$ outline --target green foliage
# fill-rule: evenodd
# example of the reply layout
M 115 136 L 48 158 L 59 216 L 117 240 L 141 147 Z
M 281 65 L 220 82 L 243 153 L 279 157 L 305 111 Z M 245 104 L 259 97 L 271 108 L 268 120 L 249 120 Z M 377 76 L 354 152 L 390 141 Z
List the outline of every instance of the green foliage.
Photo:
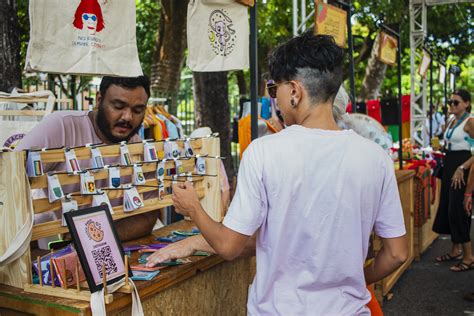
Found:
M 21 69 L 24 69 L 24 64 L 26 57 L 26 52 L 30 34 L 29 35 L 30 29 L 29 21 L 28 6 L 28 0 L 17 0 L 17 14 L 20 27 L 21 53 L 20 51 L 21 56 L 20 61 L 21 59 L 21 66 L 20 64 Z
M 459 64 L 462 69 L 466 69 L 458 80 L 458 86 L 462 85 L 472 91 L 474 87 L 467 73 L 467 65 L 472 58 L 472 51 L 474 51 L 474 45 L 472 38 L 474 30 L 473 25 L 474 9 L 471 4 L 465 3 L 463 4 L 443 5 L 428 7 L 427 21 L 428 37 L 428 43 L 435 56 L 434 82 L 438 82 L 438 68 L 437 61 L 444 61 L 449 55 L 448 64 Z M 409 0 L 382 0 L 378 1 L 366 0 L 353 1 L 355 11 L 353 15 L 354 52 L 354 58 L 358 57 L 363 43 L 368 37 L 373 40 L 378 31 L 377 20 L 381 19 L 390 27 L 396 29 L 400 26 L 402 53 L 402 90 L 404 94 L 410 92 L 410 68 L 409 17 Z M 397 94 L 397 67 L 388 67 L 381 91 Z M 364 58 L 362 62 L 356 63 L 355 67 L 356 77 L 356 92 L 360 89 L 368 60 Z M 435 85 L 435 96 L 439 99 L 443 92 L 441 85 Z M 419 64 L 420 60 L 416 58 L 415 63 Z
M 157 36 L 159 28 L 160 18 L 160 11 L 161 5 L 159 0 L 136 0 L 136 26 L 137 46 L 140 60 L 143 72 L 149 76 L 153 59 L 153 55 L 155 50 Z

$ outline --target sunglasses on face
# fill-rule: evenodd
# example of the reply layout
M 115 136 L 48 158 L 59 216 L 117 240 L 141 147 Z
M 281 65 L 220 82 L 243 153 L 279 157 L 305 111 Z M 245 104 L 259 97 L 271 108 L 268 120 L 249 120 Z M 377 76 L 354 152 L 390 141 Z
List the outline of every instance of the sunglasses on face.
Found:
M 83 19 L 87 21 L 89 18 L 93 21 L 95 22 L 97 19 L 98 18 L 94 15 L 83 14 Z
M 289 82 L 275 83 L 271 82 L 273 83 L 267 83 L 266 88 L 270 97 L 274 99 L 277 97 L 277 89 L 279 85 L 284 84 Z
M 448 100 L 448 105 L 453 106 L 458 106 L 461 102 L 457 100 Z

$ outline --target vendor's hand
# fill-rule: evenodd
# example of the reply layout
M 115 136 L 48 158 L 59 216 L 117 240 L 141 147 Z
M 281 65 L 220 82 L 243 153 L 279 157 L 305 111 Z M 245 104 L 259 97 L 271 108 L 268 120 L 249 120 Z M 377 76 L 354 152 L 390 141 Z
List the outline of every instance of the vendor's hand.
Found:
M 184 216 L 191 216 L 191 213 L 199 209 L 200 207 L 200 203 L 196 192 L 193 186 L 190 182 L 187 181 L 181 184 L 176 184 L 172 186 L 173 193 L 172 198 L 176 212 Z
M 464 200 L 463 203 L 466 214 L 470 216 L 472 212 L 472 196 L 464 196 Z
M 452 181 L 451 186 L 455 188 L 453 189 L 458 189 L 462 187 L 465 183 L 464 178 L 464 173 L 462 170 L 462 169 L 457 168 L 452 178 Z
M 195 251 L 194 246 L 194 238 L 188 238 L 169 245 L 156 251 L 151 255 L 147 259 L 147 267 L 153 267 L 158 264 L 166 261 L 188 257 L 192 255 Z

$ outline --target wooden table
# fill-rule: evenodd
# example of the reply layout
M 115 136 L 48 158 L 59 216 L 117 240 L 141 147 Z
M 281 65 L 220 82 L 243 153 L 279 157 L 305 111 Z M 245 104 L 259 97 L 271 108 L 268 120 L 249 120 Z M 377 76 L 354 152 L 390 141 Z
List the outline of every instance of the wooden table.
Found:
M 192 263 L 165 269 L 151 281 L 135 281 L 142 303 L 145 315 L 246 315 L 247 290 L 254 276 L 254 258 L 242 258 L 231 262 L 227 262 L 215 255 L 207 257 L 191 256 Z M 18 288 L 0 285 L 0 316 L 7 313 L 1 308 L 17 311 L 28 314 L 41 315 L 91 315 L 90 307 L 88 302 L 68 299 L 62 299 L 51 296 L 27 293 Z M 114 293 L 114 301 L 106 306 L 108 315 L 130 315 L 131 298 L 129 294 Z M 164 236 L 170 234 L 174 229 L 190 230 L 193 226 L 192 222 L 182 221 L 165 227 L 155 232 L 151 236 L 124 244 L 145 244 L 154 242 L 156 236 Z

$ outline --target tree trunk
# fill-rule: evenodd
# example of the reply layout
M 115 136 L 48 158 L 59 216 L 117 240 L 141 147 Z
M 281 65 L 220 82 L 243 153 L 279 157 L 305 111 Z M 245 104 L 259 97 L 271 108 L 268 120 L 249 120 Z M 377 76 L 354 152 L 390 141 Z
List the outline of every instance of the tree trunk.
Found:
M 385 76 L 387 65 L 381 62 L 377 58 L 377 52 L 379 48 L 378 41 L 378 34 L 373 45 L 371 53 L 367 66 L 365 75 L 362 83 L 362 87 L 358 97 L 361 100 L 365 100 L 374 99 L 378 97 Z
M 17 5 L 15 0 L 1 0 L 0 3 L 0 91 L 9 92 L 16 87 L 21 87 L 20 51 L 20 28 L 17 15 Z
M 161 0 L 161 16 L 159 29 L 151 71 L 151 89 L 158 95 L 171 97 L 172 101 L 169 109 L 171 113 L 176 114 L 176 99 L 179 89 L 180 78 L 186 44 L 186 21 L 188 0 Z
M 193 72 L 194 93 L 195 105 L 195 127 L 201 127 L 206 126 L 211 128 L 212 132 L 219 132 L 220 138 L 221 156 L 228 157 L 223 161 L 225 166 L 229 180 L 231 180 L 234 174 L 234 170 L 231 157 L 230 111 L 228 97 L 228 87 L 227 72 Z
M 238 90 L 239 88 L 239 94 L 242 98 L 242 96 L 247 96 L 247 85 L 244 73 L 242 70 L 237 70 L 239 71 L 235 71 L 235 75 L 237 80 Z

